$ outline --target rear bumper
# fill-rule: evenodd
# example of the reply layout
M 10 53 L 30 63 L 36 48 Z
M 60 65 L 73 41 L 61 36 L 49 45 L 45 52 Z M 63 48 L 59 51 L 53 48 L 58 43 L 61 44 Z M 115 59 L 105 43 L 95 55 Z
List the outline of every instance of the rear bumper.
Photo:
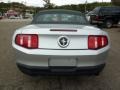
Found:
M 90 20 L 90 23 L 93 24 L 103 24 L 103 21 L 102 21 Z
M 107 57 L 109 49 L 110 48 L 105 48 L 108 49 L 108 50 L 104 51 L 106 49 L 104 48 L 103 50 L 97 51 L 95 50 L 94 52 L 94 50 L 90 52 L 89 50 L 87 51 L 88 50 L 83 50 L 79 51 L 79 50 L 74 51 L 74 54 L 72 50 L 65 51 L 65 53 L 60 50 L 58 52 L 58 49 L 55 53 L 55 50 L 51 50 L 51 52 L 50 51 L 45 53 L 49 53 L 49 54 L 50 55 L 42 55 L 40 54 L 41 55 L 31 54 L 27 54 L 20 51 L 16 50 L 16 62 L 21 64 L 29 66 L 42 67 L 47 67 L 51 66 L 49 62 L 52 59 L 72 59 L 76 60 L 76 65 L 74 66 L 78 67 L 82 67 L 95 66 L 100 65 L 106 62 L 106 57 Z M 53 54 L 59 54 L 59 55 L 51 55 L 50 54 L 50 53 Z M 71 54 L 72 55 L 67 55 L 67 54 Z M 57 66 L 61 66 L 61 65 L 57 65 Z M 60 55 L 61 54 L 63 54 L 65 55 Z M 77 55 L 78 53 L 80 55 Z M 65 65 L 63 65 L 63 66 L 67 66 Z M 75 53 L 76 55 L 74 55 Z M 67 52 L 69 53 L 66 53 Z
M 105 66 L 105 64 L 103 64 L 95 66 L 80 67 L 41 67 L 31 66 L 25 65 L 18 63 L 17 64 L 17 65 L 22 72 L 26 74 L 32 75 L 32 74 L 47 75 L 89 75 L 98 73 L 102 71 Z
M 99 50 L 40 50 L 35 50 L 33 51 L 29 50 L 29 52 L 25 53 L 21 51 L 17 50 L 16 51 L 16 61 L 18 66 L 23 73 L 28 73 L 29 75 L 34 73 L 37 74 L 43 75 L 45 74 L 50 75 L 61 74 L 65 75 L 64 74 L 70 75 L 73 74 L 91 74 L 99 72 L 104 68 L 105 64 L 106 61 L 105 61 L 108 54 L 109 48 L 109 44 L 108 46 Z M 59 66 L 57 62 L 56 64 L 58 65 L 51 65 L 50 62 L 51 59 L 61 59 L 59 60 L 68 59 L 72 59 L 76 60 L 76 64 L 72 66 L 67 64 L 63 66 L 60 64 Z

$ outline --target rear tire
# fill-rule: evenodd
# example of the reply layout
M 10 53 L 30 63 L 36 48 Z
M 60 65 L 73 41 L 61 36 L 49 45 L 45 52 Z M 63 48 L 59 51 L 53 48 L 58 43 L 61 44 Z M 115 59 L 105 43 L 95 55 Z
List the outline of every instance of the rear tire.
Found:
M 103 25 L 101 24 L 97 24 L 98 29 L 99 28 L 103 28 Z
M 101 72 L 97 72 L 93 75 L 98 76 L 99 76 Z
M 104 23 L 105 28 L 111 28 L 113 25 L 113 21 L 111 20 L 106 20 Z

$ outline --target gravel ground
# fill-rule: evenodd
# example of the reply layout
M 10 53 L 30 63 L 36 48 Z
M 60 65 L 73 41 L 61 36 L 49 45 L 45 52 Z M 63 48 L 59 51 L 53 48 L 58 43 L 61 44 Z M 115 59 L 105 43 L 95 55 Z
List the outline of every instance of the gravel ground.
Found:
M 8 20 L 4 20 L 0 21 L 0 90 L 120 90 L 120 66 L 119 68 L 120 62 L 120 36 L 120 27 L 109 29 L 105 30 L 109 33 L 111 39 L 111 43 L 112 47 L 110 51 L 109 55 L 107 59 L 107 65 L 102 73 L 98 76 L 43 76 L 34 78 L 23 74 L 23 73 L 20 72 L 16 66 L 15 61 L 14 51 L 11 45 L 11 43 L 12 35 L 15 30 L 16 29 L 29 23 L 30 20 L 26 21 L 26 20 L 19 21 L 13 20 L 12 21 Z

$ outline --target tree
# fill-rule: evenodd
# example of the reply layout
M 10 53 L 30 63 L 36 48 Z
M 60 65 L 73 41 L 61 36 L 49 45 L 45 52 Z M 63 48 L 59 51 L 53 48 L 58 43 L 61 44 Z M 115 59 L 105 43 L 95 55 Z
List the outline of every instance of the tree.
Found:
M 118 0 L 111 0 L 114 5 L 120 6 L 120 1 Z
M 43 0 L 46 4 L 43 6 L 46 8 L 50 8 L 50 0 Z
M 50 0 L 42 0 L 47 4 L 44 4 L 44 7 L 47 8 L 51 9 L 55 7 L 55 4 L 51 3 Z
M 47 4 L 51 3 L 50 2 L 50 0 L 42 0 Z

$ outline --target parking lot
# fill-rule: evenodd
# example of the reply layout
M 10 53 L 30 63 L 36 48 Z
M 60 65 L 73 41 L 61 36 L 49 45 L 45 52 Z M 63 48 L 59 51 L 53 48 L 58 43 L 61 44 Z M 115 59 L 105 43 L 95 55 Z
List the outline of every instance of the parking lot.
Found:
M 16 29 L 20 27 L 30 23 L 30 20 L 24 20 L 18 21 L 12 20 L 14 21 L 6 20 L 2 20 L 4 21 L 0 21 L 0 90 L 120 90 L 120 27 L 114 27 L 110 29 L 103 29 L 109 33 L 111 40 L 111 49 L 109 53 L 109 55 L 107 59 L 107 64 L 103 72 L 98 76 L 48 76 L 34 77 L 34 78 L 23 74 L 23 73 L 20 72 L 16 66 L 15 61 L 15 54 L 14 50 L 11 45 L 12 35 L 15 30 Z

